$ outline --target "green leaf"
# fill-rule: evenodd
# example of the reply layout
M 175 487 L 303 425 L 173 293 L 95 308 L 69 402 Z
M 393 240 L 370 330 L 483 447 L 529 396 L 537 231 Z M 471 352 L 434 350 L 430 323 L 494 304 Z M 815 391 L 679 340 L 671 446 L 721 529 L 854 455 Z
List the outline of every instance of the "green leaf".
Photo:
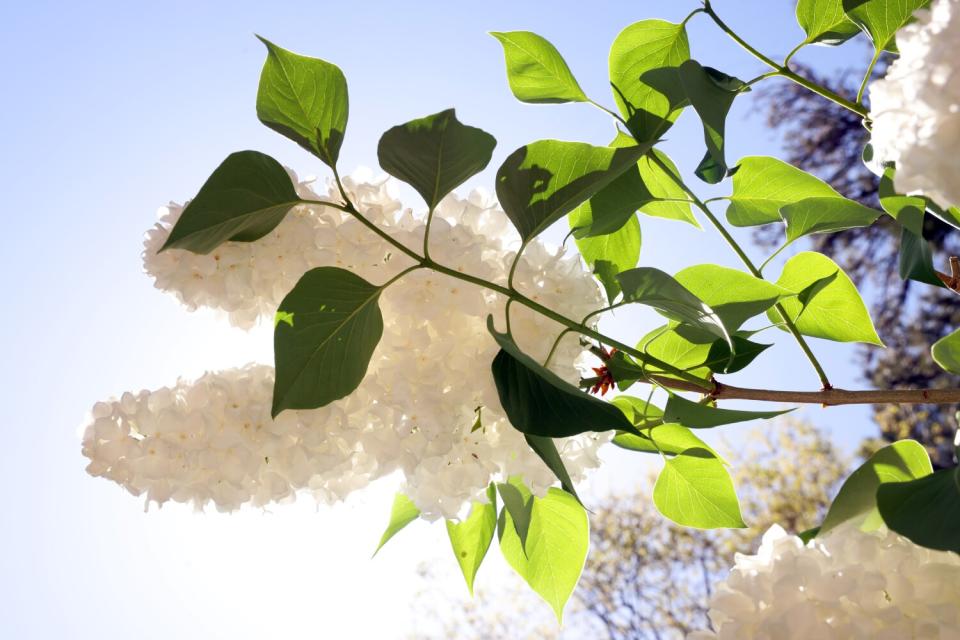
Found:
M 534 498 L 531 521 L 526 546 L 522 545 L 514 527 L 506 526 L 500 539 L 500 547 L 506 561 L 528 584 L 539 595 L 549 604 L 560 621 L 564 607 L 578 581 L 584 565 L 589 544 L 589 527 L 587 515 L 584 509 L 574 497 L 561 490 L 551 488 L 544 498 Z
M 511 337 L 494 330 L 492 317 L 488 317 L 488 329 L 501 347 L 492 364 L 492 370 L 500 401 L 512 425 L 525 434 L 549 437 L 566 437 L 589 431 L 600 432 L 615 429 L 631 429 L 630 424 L 619 409 L 584 392 L 570 384 L 520 351 Z
M 802 334 L 840 342 L 862 342 L 883 346 L 870 318 L 868 311 L 852 281 L 829 257 L 815 252 L 801 252 L 786 262 L 777 284 L 786 289 L 800 293 L 812 284 L 828 276 L 836 274 L 835 278 L 813 295 L 804 306 L 798 299 L 785 299 L 780 304 Z M 771 322 L 779 323 L 783 320 L 774 308 L 767 312 Z
M 612 399 L 611 403 L 620 409 L 633 426 L 637 429 L 645 429 L 662 424 L 663 411 L 659 408 L 639 398 L 626 395 L 621 395 Z
M 894 44 L 895 33 L 910 21 L 914 12 L 918 9 L 928 5 L 931 0 L 842 0 L 843 8 L 848 18 L 860 27 L 863 31 L 869 35 L 877 51 L 888 49 Z
M 655 483 L 653 494 L 654 503 L 661 514 L 680 525 L 704 529 L 725 528 L 745 528 L 733 483 L 721 460 L 709 451 L 702 448 L 690 448 L 667 460 Z
M 671 393 L 664 411 L 664 423 L 677 423 L 690 428 L 708 428 L 728 424 L 758 419 L 769 419 L 787 413 L 793 409 L 777 411 L 752 411 L 723 409 L 691 401 L 681 396 Z
M 635 169 L 628 169 L 595 194 L 592 198 L 577 207 L 569 216 L 574 237 L 578 239 L 608 234 L 619 230 L 630 220 L 635 218 L 635 214 L 639 208 L 654 198 L 641 177 L 638 165 Z M 637 146 L 634 139 L 618 131 L 617 135 L 608 146 L 612 148 L 627 148 Z
M 914 440 L 902 440 L 887 446 L 877 451 L 847 478 L 830 507 L 821 527 L 824 533 L 846 521 L 856 519 L 863 530 L 873 530 L 882 524 L 877 507 L 877 490 L 882 483 L 907 481 L 933 473 L 929 457 L 924 447 Z
M 711 347 L 710 342 L 695 342 L 680 334 L 677 327 L 666 326 L 654 329 L 638 341 L 637 348 L 649 355 L 705 380 L 710 377 L 710 368 L 706 365 Z M 675 375 L 665 372 L 654 366 L 646 366 L 643 370 L 650 374 L 676 378 Z M 638 375 L 635 379 L 641 379 L 643 375 Z M 723 338 L 718 342 L 726 342 Z M 727 352 L 729 357 L 729 344 Z
M 783 206 L 780 213 L 786 224 L 786 237 L 788 242 L 792 242 L 804 236 L 816 233 L 832 232 L 871 225 L 883 213 L 849 199 L 832 197 L 811 197 Z
M 674 423 L 665 423 L 654 428 L 643 434 L 635 434 L 627 432 L 623 432 L 614 437 L 613 444 L 621 448 L 638 452 L 659 453 L 675 456 L 690 448 L 702 448 L 713 451 L 710 447 L 694 434 L 690 429 Z
M 551 43 L 535 33 L 524 31 L 490 33 L 503 45 L 509 85 L 517 100 L 530 103 L 546 103 L 587 102 L 587 98 L 561 55 Z
M 532 239 L 551 224 L 589 199 L 623 173 L 635 166 L 640 157 L 649 149 L 649 145 L 622 148 L 598 147 L 583 143 L 552 140 L 539 140 L 520 148 L 509 156 L 498 170 L 496 180 L 496 190 L 499 201 L 524 241 Z
M 881 178 L 879 189 L 879 198 L 881 205 L 901 226 L 899 260 L 899 274 L 902 279 L 909 279 L 940 287 L 946 286 L 938 277 L 933 266 L 933 253 L 929 242 L 923 238 L 924 219 L 928 201 L 925 197 L 901 195 L 897 193 L 894 186 L 894 167 L 888 167 Z
M 623 291 L 625 301 L 639 303 L 652 307 L 669 319 L 688 324 L 730 342 L 731 339 L 720 317 L 706 304 L 668 274 L 653 267 L 638 267 L 621 273 L 617 276 Z
M 688 40 L 684 25 L 654 19 L 638 21 L 621 31 L 612 44 L 609 59 L 609 75 L 615 101 L 630 130 L 639 141 L 654 141 L 662 136 L 679 115 L 682 104 L 686 102 L 677 69 L 690 55 Z
M 704 363 L 713 373 L 722 374 L 734 373 L 745 368 L 757 357 L 772 345 L 754 342 L 740 335 L 734 334 L 733 339 L 734 351 L 732 359 L 730 353 L 730 347 L 724 340 L 717 340 L 712 343 Z
M 258 36 L 269 52 L 260 77 L 256 106 L 258 118 L 268 127 L 291 139 L 318 157 L 331 168 L 335 166 L 343 140 L 348 116 L 348 96 L 346 80 L 341 70 L 335 65 L 323 60 L 302 56 L 286 50 Z
M 374 557 L 384 545 L 397 533 L 419 517 L 420 511 L 408 497 L 401 493 L 397 493 L 393 503 L 389 522 L 374 553 Z
M 814 539 L 820 532 L 820 527 L 814 527 L 801 532 L 796 535 L 805 545 L 810 541 Z
M 227 240 L 251 242 L 264 237 L 279 224 L 290 209 L 301 203 L 289 176 L 279 163 L 267 155 L 254 151 L 234 152 L 224 160 L 203 185 L 197 195 L 186 207 L 160 250 L 172 248 L 183 249 L 202 254 L 208 253 Z
M 274 338 L 276 373 L 273 398 L 272 416 L 286 409 L 314 409 L 349 395 L 360 384 L 366 373 L 369 362 L 382 334 L 384 322 L 377 302 L 383 287 L 375 286 L 346 270 L 333 267 L 319 267 L 307 272 L 281 302 L 278 313 L 283 321 L 276 323 Z
M 512 483 L 500 483 L 496 485 L 504 505 L 504 511 L 510 518 L 503 522 L 516 532 L 524 549 L 527 542 L 534 500 L 533 496 L 523 486 L 523 490 Z
M 960 553 L 960 486 L 956 467 L 940 470 L 932 474 L 907 482 L 886 483 L 880 486 L 877 493 L 877 502 L 880 513 L 888 528 L 922 546 L 933 549 Z
M 781 300 L 795 295 L 793 292 L 742 271 L 711 264 L 703 264 L 685 268 L 675 275 L 676 281 L 710 307 L 721 318 L 728 333 L 733 334 L 747 320 L 762 313 Z
M 496 142 L 493 136 L 478 128 L 464 125 L 457 120 L 454 108 L 391 128 L 381 136 L 378 147 L 378 156 L 381 167 L 388 173 L 409 184 L 421 195 L 431 210 L 449 193 L 468 179 L 483 170 L 490 161 Z
M 960 375 L 960 330 L 956 330 L 950 334 L 940 339 L 932 345 L 931 352 L 933 358 L 938 365 L 946 371 L 955 374 Z
M 733 171 L 732 184 L 733 190 L 726 213 L 727 221 L 736 226 L 751 226 L 782 221 L 780 211 L 782 207 L 806 198 L 817 197 L 843 198 L 834 189 L 820 179 L 776 158 L 765 156 L 749 156 L 741 159 Z
M 473 588 L 475 577 L 484 559 L 492 540 L 496 528 L 497 516 L 495 501 L 495 492 L 488 492 L 490 496 L 490 503 L 474 503 L 468 518 L 460 522 L 446 521 L 446 528 L 453 550 L 466 582 L 471 596 L 473 596 Z
M 593 269 L 595 275 L 604 287 L 608 301 L 612 301 L 620 291 L 620 286 L 616 276 L 619 272 L 635 267 L 639 259 L 641 244 L 641 232 L 639 222 L 634 215 L 625 225 L 615 232 L 606 235 L 574 239 L 584 261 Z M 576 223 L 571 217 L 571 227 Z
M 689 196 L 663 169 L 651 159 L 649 155 L 654 155 L 671 171 L 673 176 L 680 176 L 679 171 L 671 159 L 663 152 L 654 148 L 638 162 L 638 166 L 641 178 L 653 197 L 651 201 L 643 205 L 639 209 L 641 213 L 655 217 L 686 222 L 699 229 L 701 228 L 694 215 L 689 202 L 679 202 L 675 200 L 688 200 Z
M 687 98 L 700 117 L 703 124 L 707 152 L 694 173 L 707 183 L 714 184 L 720 182 L 727 174 L 728 168 L 725 159 L 725 120 L 734 99 L 740 92 L 749 89 L 742 81 L 711 68 L 702 66 L 694 60 L 686 60 L 679 68 L 680 80 Z
M 529 434 L 524 434 L 524 438 L 531 448 L 541 459 L 554 474 L 557 479 L 561 482 L 561 487 L 567 492 L 579 499 L 572 481 L 566 469 L 560 454 L 553 439 Z
M 796 11 L 797 21 L 806 33 L 806 43 L 814 43 L 828 45 L 839 45 L 859 33 L 859 27 L 845 15 L 842 0 L 798 0 Z

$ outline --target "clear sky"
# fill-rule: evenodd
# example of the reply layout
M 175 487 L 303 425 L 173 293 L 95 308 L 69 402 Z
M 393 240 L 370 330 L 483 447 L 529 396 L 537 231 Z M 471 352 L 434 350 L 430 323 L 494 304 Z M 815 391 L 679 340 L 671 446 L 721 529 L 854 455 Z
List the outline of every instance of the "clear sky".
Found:
M 4 429 L 0 574 L 0 636 L 10 638 L 390 638 L 405 630 L 418 560 L 447 557 L 442 527 L 420 526 L 395 540 L 374 562 L 368 559 L 388 512 L 392 487 L 382 486 L 341 507 L 316 509 L 307 498 L 295 505 L 229 515 L 198 515 L 178 504 L 144 514 L 141 502 L 112 484 L 86 476 L 76 431 L 93 402 L 129 389 L 152 388 L 215 369 L 271 359 L 269 331 L 240 332 L 209 312 L 190 313 L 153 288 L 140 267 L 141 239 L 160 205 L 190 198 L 228 152 L 250 148 L 267 152 L 303 174 L 322 173 L 322 164 L 256 121 L 254 99 L 264 50 L 254 31 L 291 50 L 336 62 L 348 76 L 351 114 L 340 164 L 346 173 L 358 165 L 375 166 L 376 140 L 387 127 L 455 105 L 462 121 L 491 131 L 500 141 L 491 168 L 519 145 L 547 136 L 606 144 L 612 131 L 609 121 L 585 105 L 533 106 L 516 103 L 507 89 L 500 47 L 487 31 L 533 29 L 560 48 L 589 96 L 611 105 L 605 72 L 608 46 L 620 28 L 645 17 L 679 20 L 698 4 L 692 0 L 611 2 L 336 3 L 318 2 L 34 2 L 0 4 L 0 51 L 5 61 L 0 160 L 5 194 L 0 241 L 0 283 L 7 296 L 0 327 L 4 359 L 0 388 L 12 413 Z M 645 219 L 642 262 L 671 272 L 701 261 L 740 266 L 715 234 Z M 716 9 L 761 50 L 780 57 L 802 38 L 788 0 L 715 0 Z M 764 70 L 700 16 L 690 24 L 693 55 L 702 62 L 747 79 Z M 816 379 L 796 348 L 782 339 L 741 382 L 783 388 L 815 388 Z M 778 152 L 749 96 L 738 101 L 729 120 L 729 158 Z M 849 449 L 872 429 L 865 409 L 815 409 L 806 413 Z M 704 153 L 699 125 L 689 112 L 671 132 L 666 150 L 688 173 Z M 837 385 L 860 385 L 852 348 L 814 342 Z M 637 479 L 637 459 L 611 453 L 612 464 L 594 482 L 599 487 L 628 487 Z M 624 313 L 606 326 L 629 340 L 643 335 L 655 319 Z M 823 51 L 801 54 L 800 59 L 822 65 L 859 63 L 864 49 L 853 46 L 827 57 Z M 470 183 L 491 186 L 492 168 Z

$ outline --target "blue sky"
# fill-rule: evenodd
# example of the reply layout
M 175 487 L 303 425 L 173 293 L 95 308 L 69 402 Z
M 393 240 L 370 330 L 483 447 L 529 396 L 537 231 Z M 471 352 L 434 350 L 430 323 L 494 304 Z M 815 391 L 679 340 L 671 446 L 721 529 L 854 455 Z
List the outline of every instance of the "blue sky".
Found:
M 228 152 L 250 148 L 267 152 L 303 174 L 324 174 L 320 163 L 255 120 L 254 97 L 264 51 L 254 32 L 292 50 L 336 62 L 348 76 L 351 114 L 340 164 L 346 172 L 359 165 L 373 166 L 380 132 L 395 124 L 455 105 L 461 120 L 492 132 L 499 142 L 491 168 L 470 183 L 490 187 L 493 170 L 511 150 L 534 139 L 549 137 L 605 144 L 613 132 L 608 118 L 584 105 L 534 106 L 517 103 L 507 89 L 500 47 L 487 31 L 533 29 L 557 44 L 590 97 L 612 105 L 605 74 L 608 46 L 620 29 L 641 18 L 681 19 L 697 2 L 638 2 L 328 3 L 322 2 L 4 3 L 0 9 L 0 50 L 5 60 L 2 142 L 5 197 L 0 253 L 0 283 L 7 296 L 0 332 L 6 364 L 0 372 L 9 416 L 0 485 L 6 516 L 0 532 L 0 636 L 22 638 L 392 637 L 403 628 L 416 561 L 436 557 L 445 544 L 441 527 L 425 527 L 398 540 L 373 562 L 367 560 L 389 506 L 391 488 L 377 489 L 340 508 L 317 510 L 307 502 L 263 512 L 198 516 L 183 506 L 143 514 L 142 503 L 107 482 L 86 477 L 76 429 L 93 402 L 129 389 L 150 388 L 253 359 L 270 361 L 270 332 L 241 333 L 207 312 L 189 313 L 153 288 L 140 267 L 141 238 L 161 204 L 190 197 Z M 642 262 L 671 272 L 701 261 L 740 266 L 715 234 L 645 218 Z M 802 38 L 788 1 L 716 0 L 716 9 L 757 47 L 776 58 Z M 747 79 L 764 69 L 700 16 L 689 25 L 694 56 L 702 62 Z M 815 388 L 816 379 L 793 345 L 782 339 L 740 383 L 786 388 Z M 747 97 L 737 102 L 729 120 L 729 157 L 777 153 L 778 145 Z M 872 430 L 866 409 L 807 410 L 848 449 Z M 670 133 L 665 148 L 688 174 L 703 153 L 700 125 L 688 113 Z M 813 342 L 837 385 L 859 386 L 852 347 Z M 839 51 L 806 51 L 797 58 L 819 66 L 860 63 L 866 51 L 853 45 Z M 628 486 L 636 479 L 635 461 L 612 454 L 613 462 L 598 486 Z M 606 326 L 629 340 L 641 336 L 654 320 L 623 313 Z

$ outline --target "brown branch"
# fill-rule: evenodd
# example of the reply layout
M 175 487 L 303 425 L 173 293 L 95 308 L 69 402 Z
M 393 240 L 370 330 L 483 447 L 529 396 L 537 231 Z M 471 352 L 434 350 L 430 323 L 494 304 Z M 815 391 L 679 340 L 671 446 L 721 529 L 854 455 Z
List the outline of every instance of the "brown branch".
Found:
M 935 271 L 937 276 L 947 288 L 957 293 L 960 293 L 960 257 L 952 256 L 949 259 L 951 274 L 949 275 L 939 271 Z
M 848 390 L 835 388 L 816 391 L 769 390 L 739 387 L 715 382 L 715 387 L 710 396 L 716 399 L 740 399 L 773 402 L 816 404 L 827 406 L 858 404 L 960 404 L 960 389 L 934 389 Z M 702 389 L 688 382 L 660 376 L 651 376 L 651 381 L 671 389 L 702 393 Z

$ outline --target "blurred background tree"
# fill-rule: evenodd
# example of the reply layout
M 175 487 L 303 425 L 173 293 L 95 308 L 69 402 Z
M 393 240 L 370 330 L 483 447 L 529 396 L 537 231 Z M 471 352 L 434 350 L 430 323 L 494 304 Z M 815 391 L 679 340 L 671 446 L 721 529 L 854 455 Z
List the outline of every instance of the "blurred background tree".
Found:
M 878 333 L 888 348 L 861 347 L 860 354 L 866 380 L 876 388 L 920 387 L 935 388 L 955 386 L 956 378 L 933 363 L 929 345 L 960 326 L 960 298 L 950 290 L 899 278 L 899 227 L 888 215 L 872 226 L 812 236 L 812 248 L 831 256 L 873 300 L 872 312 Z M 860 157 L 870 135 L 856 115 L 788 81 L 771 82 L 758 92 L 760 108 L 765 111 L 768 125 L 780 134 L 783 145 L 783 159 L 824 179 L 842 194 L 877 209 L 879 179 L 865 167 Z M 864 455 L 889 442 L 912 437 L 926 446 L 936 468 L 954 465 L 953 438 L 957 428 L 956 407 L 944 405 L 874 405 L 873 414 L 881 435 L 864 443 Z M 925 217 L 924 236 L 932 245 L 935 267 L 946 272 L 949 255 L 960 255 L 960 233 L 930 214 Z M 865 52 L 863 64 L 828 78 L 803 65 L 793 64 L 793 70 L 853 100 L 869 56 Z M 755 239 L 760 246 L 771 251 L 781 242 L 782 231 L 776 224 L 756 230 Z M 877 77 L 884 75 L 889 60 L 881 60 L 873 73 Z M 856 48 L 856 41 L 845 46 Z
M 658 514 L 650 498 L 654 476 L 635 492 L 586 502 L 591 510 L 591 550 L 580 582 L 568 606 L 562 631 L 548 609 L 512 574 L 513 580 L 497 580 L 497 590 L 488 596 L 480 589 L 473 599 L 437 591 L 436 569 L 425 564 L 420 575 L 424 583 L 413 618 L 425 625 L 415 631 L 415 638 L 501 639 L 544 638 L 674 639 L 709 626 L 708 603 L 714 584 L 726 577 L 736 552 L 753 552 L 759 536 L 775 522 L 795 533 L 819 524 L 849 466 L 826 435 L 807 422 L 782 418 L 751 431 L 747 447 L 718 447 L 729 463 L 749 529 L 698 530 L 676 526 Z

